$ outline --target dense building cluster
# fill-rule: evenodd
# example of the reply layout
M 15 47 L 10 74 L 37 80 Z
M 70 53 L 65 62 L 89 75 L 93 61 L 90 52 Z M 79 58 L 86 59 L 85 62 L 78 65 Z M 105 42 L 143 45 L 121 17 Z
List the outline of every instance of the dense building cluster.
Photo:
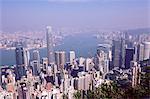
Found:
M 63 99 L 65 96 L 69 99 L 75 99 L 75 93 L 81 90 L 83 94 L 86 94 L 88 90 L 94 90 L 100 86 L 105 83 L 110 83 L 115 81 L 121 85 L 121 86 L 130 85 L 133 87 L 137 86 L 140 82 L 140 73 L 144 73 L 143 67 L 150 65 L 150 43 L 148 40 L 144 40 L 139 37 L 138 39 L 132 39 L 132 37 L 126 33 L 118 38 L 113 40 L 111 44 L 99 44 L 96 51 L 95 56 L 86 58 L 82 57 L 76 57 L 75 51 L 71 51 L 68 53 L 64 51 L 60 50 L 54 51 L 53 48 L 53 41 L 52 30 L 50 26 L 46 27 L 47 41 L 47 57 L 40 57 L 40 51 L 37 49 L 31 53 L 25 48 L 20 44 L 17 45 L 15 50 L 16 56 L 16 66 L 4 66 L 0 67 L 0 99 Z

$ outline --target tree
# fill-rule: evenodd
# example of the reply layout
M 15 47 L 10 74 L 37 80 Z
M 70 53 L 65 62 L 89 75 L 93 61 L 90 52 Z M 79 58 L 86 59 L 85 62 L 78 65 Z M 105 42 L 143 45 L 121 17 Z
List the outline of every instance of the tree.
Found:
M 143 98 L 148 99 L 146 98 L 150 97 L 150 87 L 149 89 L 150 85 L 150 66 L 149 66 L 145 68 L 145 73 L 140 74 L 141 78 L 141 83 L 135 87 L 133 88 L 130 83 L 124 87 L 121 86 L 115 82 L 112 82 L 108 84 L 107 83 L 103 83 L 102 85 L 97 88 L 93 90 L 88 90 L 87 92 L 87 96 L 86 94 L 87 99 L 139 99 Z M 73 95 L 77 99 L 81 99 L 81 91 L 79 91 Z
M 87 93 L 87 99 L 94 99 L 95 95 L 94 91 L 92 90 L 88 90 Z
M 68 99 L 68 96 L 64 94 L 63 95 L 63 99 Z
M 81 99 L 81 91 L 76 91 L 78 92 L 74 93 L 74 98 L 77 99 Z

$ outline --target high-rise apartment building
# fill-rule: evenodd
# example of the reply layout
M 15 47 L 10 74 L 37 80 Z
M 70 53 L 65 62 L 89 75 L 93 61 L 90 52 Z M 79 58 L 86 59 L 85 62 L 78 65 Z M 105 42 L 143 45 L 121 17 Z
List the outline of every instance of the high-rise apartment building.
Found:
M 70 51 L 69 54 L 69 60 L 70 64 L 74 64 L 73 63 L 75 59 L 75 52 L 74 51 Z
M 144 60 L 146 60 L 150 58 L 150 42 L 144 42 Z
M 138 44 L 137 49 L 137 61 L 143 61 L 144 49 L 144 45 L 142 44 Z
M 132 60 L 130 64 L 132 68 L 132 87 L 134 87 L 138 84 L 140 84 L 140 74 L 141 70 L 140 66 L 137 62 L 133 61 Z

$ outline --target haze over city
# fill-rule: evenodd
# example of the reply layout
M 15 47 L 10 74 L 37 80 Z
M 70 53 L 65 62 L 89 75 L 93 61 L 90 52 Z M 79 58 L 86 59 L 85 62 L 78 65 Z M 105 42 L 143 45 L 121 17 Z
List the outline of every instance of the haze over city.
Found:
M 0 99 L 150 99 L 150 31 L 150 0 L 1 0 L 0 3 Z
M 92 29 L 111 30 L 122 30 L 140 28 L 145 28 L 150 27 L 150 14 L 149 16 L 150 9 L 149 0 L 1 0 L 0 3 L 1 7 L 0 8 L 1 13 L 0 18 L 1 19 L 0 30 L 8 32 L 12 32 L 24 30 L 42 30 L 46 25 L 50 25 L 56 28 L 70 28 L 79 29 L 88 28 Z

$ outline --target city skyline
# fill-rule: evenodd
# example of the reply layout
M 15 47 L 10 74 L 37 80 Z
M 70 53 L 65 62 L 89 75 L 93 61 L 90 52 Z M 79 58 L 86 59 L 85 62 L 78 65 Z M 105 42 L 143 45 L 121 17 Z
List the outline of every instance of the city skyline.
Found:
M 150 0 L 96 0 L 20 0 L 22 1 L 16 0 L 1 0 L 0 5 L 1 5 L 0 9 L 1 13 L 0 20 L 1 18 L 0 30 L 4 31 L 13 32 L 23 30 L 42 30 L 45 26 L 50 25 L 53 27 L 60 28 L 70 28 L 81 29 L 85 28 L 89 29 L 114 30 L 123 30 L 127 29 L 144 28 L 150 27 L 150 21 L 149 14 L 150 10 L 149 3 Z
M 150 5 L 150 0 L 1 0 L 0 3 L 0 78 L 0 99 L 149 99 L 150 95 L 150 39 Z

